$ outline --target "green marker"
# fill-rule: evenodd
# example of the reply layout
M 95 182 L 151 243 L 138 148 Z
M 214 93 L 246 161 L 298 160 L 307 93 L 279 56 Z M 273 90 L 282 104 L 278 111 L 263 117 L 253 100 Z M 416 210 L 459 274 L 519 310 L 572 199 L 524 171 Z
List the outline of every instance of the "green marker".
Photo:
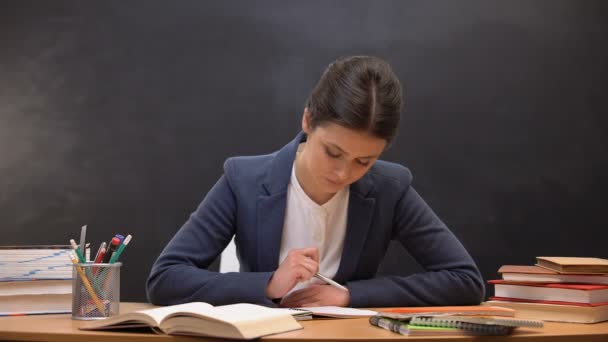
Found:
M 123 241 L 121 245 L 119 247 L 117 251 L 113 253 L 111 258 L 109 262 L 111 264 L 116 262 L 130 241 L 132 237 L 130 234 L 123 240 Z
M 83 255 L 81 251 L 77 245 L 76 244 L 74 239 L 70 239 L 70 242 L 71 246 L 74 250 L 78 258 L 80 263 L 86 263 L 86 260 Z

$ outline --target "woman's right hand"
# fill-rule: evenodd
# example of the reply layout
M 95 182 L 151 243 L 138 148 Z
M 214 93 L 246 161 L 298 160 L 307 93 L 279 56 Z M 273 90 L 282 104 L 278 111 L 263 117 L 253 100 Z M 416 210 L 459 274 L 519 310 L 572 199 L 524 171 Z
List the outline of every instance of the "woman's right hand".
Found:
M 318 272 L 319 262 L 319 251 L 315 246 L 310 248 L 294 249 L 289 251 L 287 256 L 279 266 L 271 278 L 266 288 L 266 296 L 272 299 L 281 298 L 286 294 L 299 282 L 305 281 L 310 279 Z

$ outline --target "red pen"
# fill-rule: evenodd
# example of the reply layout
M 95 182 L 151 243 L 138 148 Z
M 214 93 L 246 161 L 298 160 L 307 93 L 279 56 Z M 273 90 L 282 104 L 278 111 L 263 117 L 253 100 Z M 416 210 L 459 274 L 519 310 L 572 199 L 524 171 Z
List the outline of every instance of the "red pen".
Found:
M 94 263 L 101 263 L 105 254 L 106 250 L 106 248 L 102 246 L 99 250 L 97 254 L 97 256 L 94 261 Z M 96 276 L 98 272 L 98 267 L 94 267 L 93 270 L 93 274 Z
M 94 259 L 92 260 L 95 262 L 97 262 L 97 260 L 102 249 L 106 247 L 106 242 L 102 242 L 100 245 L 99 249 L 98 250 Z
M 95 263 L 101 263 L 103 259 L 104 254 L 105 256 L 106 249 L 105 247 L 101 247 L 97 256 L 95 260 Z

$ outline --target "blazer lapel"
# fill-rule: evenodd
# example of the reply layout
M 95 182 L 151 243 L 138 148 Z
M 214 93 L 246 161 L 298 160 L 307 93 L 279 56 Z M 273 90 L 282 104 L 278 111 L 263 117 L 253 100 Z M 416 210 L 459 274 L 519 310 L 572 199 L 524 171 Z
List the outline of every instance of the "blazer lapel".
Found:
M 269 167 L 263 186 L 265 193 L 260 195 L 257 202 L 257 219 L 258 271 L 263 272 L 274 271 L 278 265 L 287 198 L 287 190 L 296 153 L 298 146 L 305 138 L 305 134 L 301 131 L 292 141 L 276 153 Z
M 268 196 L 259 196 L 257 206 L 257 223 L 258 255 L 258 271 L 263 272 L 274 271 L 277 267 L 279 262 L 279 258 L 286 204 L 286 192 L 282 192 L 277 194 Z
M 348 208 L 347 221 L 347 227 L 341 259 L 339 268 L 334 278 L 338 283 L 343 283 L 350 279 L 355 279 L 356 268 L 360 260 L 364 245 L 370 230 L 372 218 L 375 206 L 375 198 L 367 196 L 373 188 L 373 183 L 369 175 L 366 174 L 363 178 L 351 185 Z

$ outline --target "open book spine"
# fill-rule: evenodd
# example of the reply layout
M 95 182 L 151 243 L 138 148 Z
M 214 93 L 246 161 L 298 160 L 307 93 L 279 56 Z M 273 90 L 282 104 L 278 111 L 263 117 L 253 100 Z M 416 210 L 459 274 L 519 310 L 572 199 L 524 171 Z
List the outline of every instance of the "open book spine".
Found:
M 436 327 L 461 329 L 469 331 L 479 335 L 506 335 L 512 333 L 513 327 L 509 326 L 480 324 L 476 323 L 464 322 L 448 317 L 413 317 L 409 324 L 414 325 Z

